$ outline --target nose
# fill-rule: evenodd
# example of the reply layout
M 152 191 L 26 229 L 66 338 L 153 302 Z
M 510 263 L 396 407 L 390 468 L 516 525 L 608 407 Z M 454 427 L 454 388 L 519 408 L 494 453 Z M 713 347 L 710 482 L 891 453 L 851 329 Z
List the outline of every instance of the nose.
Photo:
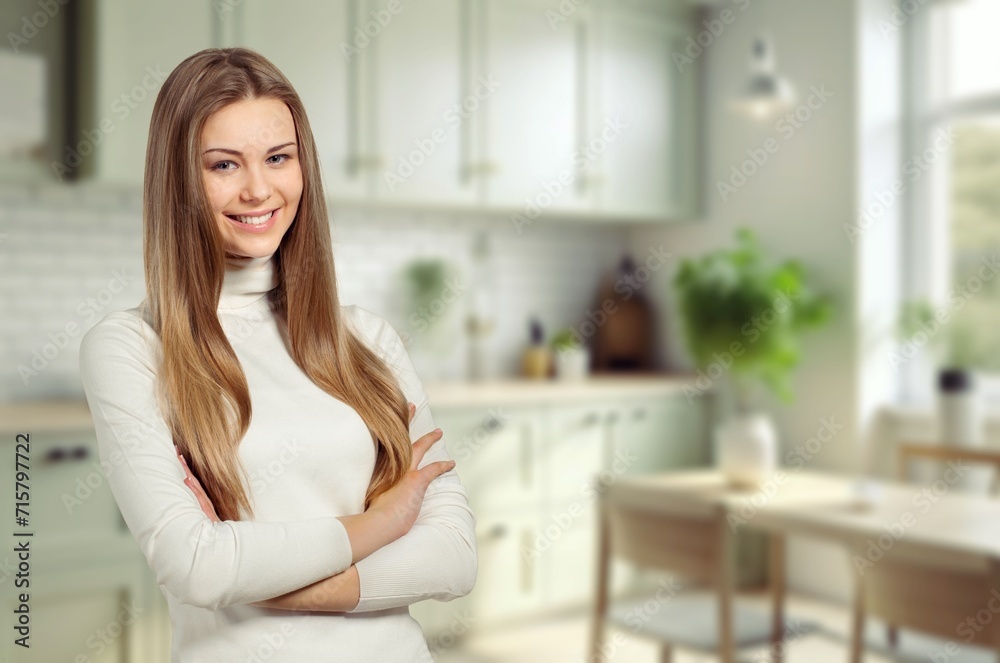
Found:
M 253 202 L 266 200 L 271 196 L 273 189 L 267 175 L 266 171 L 259 165 L 248 165 L 244 171 L 245 176 L 243 189 L 241 193 L 241 199 L 245 202 Z

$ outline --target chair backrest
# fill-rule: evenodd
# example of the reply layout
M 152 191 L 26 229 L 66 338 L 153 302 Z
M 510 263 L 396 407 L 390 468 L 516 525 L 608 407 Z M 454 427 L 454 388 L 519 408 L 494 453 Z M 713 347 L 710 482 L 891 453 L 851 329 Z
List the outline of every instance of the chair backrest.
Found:
M 676 573 L 689 580 L 715 583 L 718 579 L 719 555 L 727 553 L 726 538 L 721 528 L 728 527 L 721 510 L 686 513 L 651 511 L 610 500 L 602 500 L 604 524 L 602 530 L 607 537 L 609 556 L 631 562 L 640 567 Z
M 942 463 L 950 461 L 966 461 L 972 463 L 989 465 L 994 468 L 991 491 L 995 493 L 1000 485 L 1000 450 L 973 449 L 941 445 L 932 445 L 903 442 L 898 445 L 898 459 L 897 476 L 900 481 L 905 482 L 908 478 L 910 462 L 915 459 L 933 460 Z

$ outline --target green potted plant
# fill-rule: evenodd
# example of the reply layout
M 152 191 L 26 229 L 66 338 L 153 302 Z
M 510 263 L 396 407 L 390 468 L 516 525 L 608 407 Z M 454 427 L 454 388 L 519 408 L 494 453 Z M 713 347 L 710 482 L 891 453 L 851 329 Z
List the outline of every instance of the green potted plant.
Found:
M 590 354 L 588 348 L 579 342 L 578 336 L 572 328 L 567 327 L 561 330 L 554 335 L 550 342 L 554 354 L 555 374 L 557 379 L 571 381 L 585 379 L 589 370 Z
M 750 411 L 752 391 L 762 386 L 770 389 L 784 402 L 792 402 L 791 373 L 800 360 L 799 338 L 804 330 L 820 326 L 830 317 L 830 300 L 807 287 L 803 265 L 792 259 L 776 265 L 765 258 L 751 230 L 741 227 L 736 234 L 738 245 L 732 249 L 721 249 L 697 258 L 683 259 L 673 281 L 678 297 L 683 332 L 688 349 L 698 368 L 700 389 L 705 389 L 720 381 L 730 384 L 735 390 L 737 413 L 716 431 L 716 460 L 731 482 L 750 485 L 758 484 L 773 470 L 777 446 L 772 422 L 768 414 Z

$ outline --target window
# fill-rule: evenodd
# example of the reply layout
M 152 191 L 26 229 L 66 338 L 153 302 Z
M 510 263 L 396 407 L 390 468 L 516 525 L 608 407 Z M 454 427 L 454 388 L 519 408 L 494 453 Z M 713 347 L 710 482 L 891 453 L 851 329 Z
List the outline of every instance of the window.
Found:
M 949 315 L 930 342 L 954 362 L 968 362 L 976 369 L 987 400 L 1000 407 L 1000 30 L 1000 3 L 995 0 L 939 0 L 927 3 L 911 17 L 907 34 L 908 98 L 907 154 L 913 156 L 903 166 L 903 178 L 910 183 L 907 216 L 909 224 L 906 276 L 907 298 L 927 301 L 935 311 Z M 935 364 L 928 352 L 904 372 L 904 396 L 910 402 L 927 402 L 933 397 Z

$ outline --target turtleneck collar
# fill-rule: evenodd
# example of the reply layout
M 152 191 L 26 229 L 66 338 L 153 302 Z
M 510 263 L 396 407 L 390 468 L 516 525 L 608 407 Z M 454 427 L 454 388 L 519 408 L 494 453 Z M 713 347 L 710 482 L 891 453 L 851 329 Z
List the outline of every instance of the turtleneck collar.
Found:
M 274 254 L 261 257 L 234 257 L 226 255 L 225 260 L 226 264 L 223 284 L 218 307 L 221 311 L 243 308 L 260 300 L 277 285 L 277 273 L 275 267 Z

